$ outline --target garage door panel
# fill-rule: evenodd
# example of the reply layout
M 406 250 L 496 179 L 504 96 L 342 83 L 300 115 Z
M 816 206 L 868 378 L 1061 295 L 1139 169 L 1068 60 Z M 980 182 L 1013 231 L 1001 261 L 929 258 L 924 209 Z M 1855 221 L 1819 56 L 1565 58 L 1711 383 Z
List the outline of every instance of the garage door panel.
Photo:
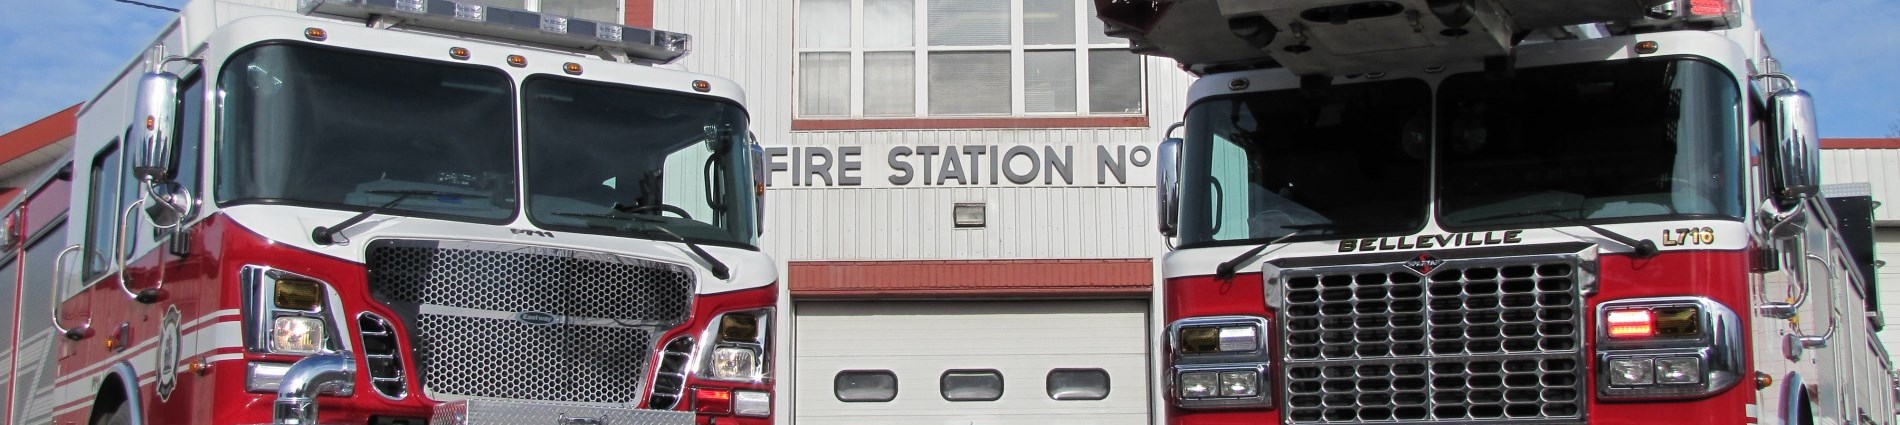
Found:
M 797 348 L 793 394 L 795 421 L 804 424 L 982 424 L 986 425 L 1045 424 L 1146 424 L 1148 399 L 1145 301 L 1043 301 L 1039 302 L 976 302 L 846 303 L 800 304 L 797 308 Z M 897 376 L 898 392 L 890 402 L 839 402 L 832 385 L 839 372 L 847 370 L 886 370 Z M 1003 376 L 1004 391 L 995 401 L 945 401 L 939 386 L 942 375 L 952 369 L 995 370 Z M 1109 375 L 1109 392 L 1104 400 L 1054 400 L 1049 397 L 1046 379 L 1053 369 L 1101 369 Z
M 1012 355 L 1031 355 L 1041 353 L 1086 352 L 1144 353 L 1144 341 L 1102 337 L 1145 329 L 1145 322 L 1142 316 L 1021 311 L 998 312 L 993 309 L 979 309 L 973 312 L 957 311 L 955 316 L 927 315 L 901 311 L 887 311 L 879 314 L 806 316 L 805 306 L 799 309 L 799 351 L 815 353 L 851 353 L 858 356 L 892 356 L 928 354 L 953 351 L 974 354 Z M 967 342 L 972 337 L 995 343 L 970 346 Z M 1050 323 L 1061 323 L 1061 327 L 1051 327 Z

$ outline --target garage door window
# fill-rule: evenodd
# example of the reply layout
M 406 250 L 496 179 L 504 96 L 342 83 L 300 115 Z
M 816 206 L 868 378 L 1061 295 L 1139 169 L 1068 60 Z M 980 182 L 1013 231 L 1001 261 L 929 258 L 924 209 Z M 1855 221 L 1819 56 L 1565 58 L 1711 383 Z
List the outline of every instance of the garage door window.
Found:
M 993 370 L 949 370 L 944 373 L 940 380 L 940 389 L 944 399 L 950 401 L 993 401 L 999 399 L 1003 392 L 1003 378 L 999 371 Z
M 1109 375 L 1104 369 L 1055 369 L 1048 374 L 1046 380 L 1046 390 L 1050 398 L 1056 400 L 1102 400 L 1109 394 Z
M 834 391 L 837 399 L 844 402 L 888 402 L 894 399 L 897 392 L 897 377 L 889 370 L 848 370 L 839 372 L 834 379 Z

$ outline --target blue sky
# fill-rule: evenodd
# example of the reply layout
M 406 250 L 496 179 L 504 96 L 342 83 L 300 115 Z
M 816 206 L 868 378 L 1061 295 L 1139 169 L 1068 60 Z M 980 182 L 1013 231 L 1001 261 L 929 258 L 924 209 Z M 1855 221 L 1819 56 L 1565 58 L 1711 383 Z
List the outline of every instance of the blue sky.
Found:
M 1817 98 L 1821 133 L 1826 137 L 1873 137 L 1900 136 L 1900 62 L 1900 4 L 1900 0 L 1757 0 L 1757 19 L 1769 37 L 1770 45 L 1789 73 Z M 173 15 L 169 12 L 108 0 L 0 0 L 0 51 L 6 56 L 0 62 L 0 134 L 85 100 L 123 66 Z M 177 7 L 187 0 L 145 0 L 150 3 Z

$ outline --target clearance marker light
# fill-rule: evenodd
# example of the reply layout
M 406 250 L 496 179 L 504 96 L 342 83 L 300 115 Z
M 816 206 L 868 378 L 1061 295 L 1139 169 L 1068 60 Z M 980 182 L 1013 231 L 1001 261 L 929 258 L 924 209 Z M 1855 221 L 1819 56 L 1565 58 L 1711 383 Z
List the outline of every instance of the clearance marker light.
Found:
M 327 39 L 327 32 L 319 28 L 312 27 L 304 29 L 304 36 L 308 39 L 314 41 L 323 41 Z
M 526 60 L 524 56 L 518 55 L 509 55 L 507 58 L 507 63 L 512 66 L 519 68 L 526 67 Z
M 1654 319 L 1650 311 L 1646 310 L 1632 310 L 1612 311 L 1608 313 L 1606 320 L 1608 328 L 1608 335 L 1613 338 L 1645 338 L 1653 335 L 1654 327 Z
M 582 69 L 581 64 L 570 62 L 564 64 L 563 69 L 565 73 L 572 75 L 582 75 Z
M 470 53 L 468 49 L 461 47 L 452 47 L 450 50 L 450 55 L 453 59 L 462 60 L 466 60 L 470 58 Z
M 725 389 L 696 388 L 694 391 L 695 411 L 705 413 L 727 413 L 731 411 L 732 391 Z
M 1692 15 L 1707 16 L 1720 16 L 1726 14 L 1729 8 L 1728 0 L 1691 0 L 1689 10 Z

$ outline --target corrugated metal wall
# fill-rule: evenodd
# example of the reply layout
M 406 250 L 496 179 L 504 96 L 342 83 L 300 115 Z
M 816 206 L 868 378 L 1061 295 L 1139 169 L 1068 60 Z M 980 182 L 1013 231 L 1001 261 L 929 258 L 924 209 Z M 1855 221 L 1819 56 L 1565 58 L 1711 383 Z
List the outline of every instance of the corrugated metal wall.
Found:
M 1105 187 L 1089 185 L 1078 171 L 1076 185 L 1025 187 L 1004 186 L 839 188 L 774 186 L 767 196 L 769 218 L 763 245 L 780 261 L 833 260 L 1152 258 L 1164 249 L 1154 224 L 1152 175 L 1129 179 L 1137 185 Z M 766 146 L 865 146 L 865 161 L 883 161 L 881 145 L 1076 145 L 1080 151 L 1096 144 L 1112 146 L 1156 145 L 1166 127 L 1180 119 L 1190 78 L 1169 60 L 1151 58 L 1146 62 L 1149 128 L 988 130 L 890 130 L 791 132 L 794 109 L 794 1 L 658 0 L 655 7 L 655 28 L 693 34 L 695 51 L 678 65 L 685 70 L 724 76 L 746 88 L 755 131 Z M 987 203 L 988 226 L 981 229 L 955 229 L 951 221 L 952 205 L 961 202 Z M 1129 172 L 1153 173 L 1150 166 Z
M 1824 184 L 1853 183 L 1866 182 L 1872 185 L 1874 199 L 1889 205 L 1875 210 L 1876 221 L 1885 226 L 1900 226 L 1900 149 L 1824 149 L 1822 153 L 1822 179 Z

